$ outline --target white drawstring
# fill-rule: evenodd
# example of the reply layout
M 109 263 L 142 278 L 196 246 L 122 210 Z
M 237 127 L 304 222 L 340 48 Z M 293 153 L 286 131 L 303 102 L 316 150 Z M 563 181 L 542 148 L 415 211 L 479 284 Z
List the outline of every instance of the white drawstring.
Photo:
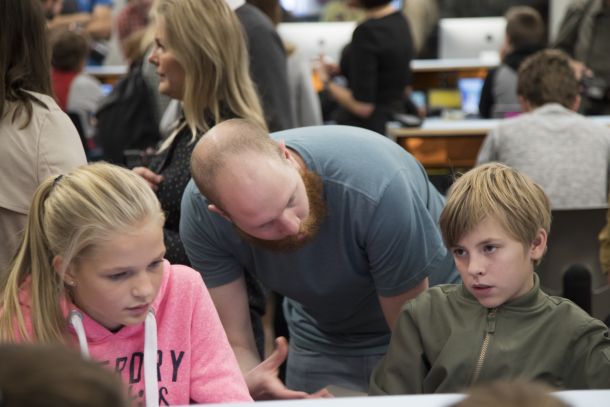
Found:
M 145 324 L 144 357 L 144 377 L 146 404 L 147 407 L 159 407 L 158 394 L 157 365 L 157 327 L 153 309 L 149 309 L 146 317 Z M 86 359 L 90 358 L 87 340 L 82 319 L 82 314 L 76 310 L 72 310 L 69 315 L 69 320 L 76 333 L 81 351 L 82 356 Z
M 82 356 L 86 359 L 90 358 L 87 340 L 84 328 L 82 321 L 82 314 L 76 310 L 72 310 L 69 315 L 69 319 L 77 335 Z
M 157 325 L 152 307 L 148 312 L 146 317 L 145 324 L 144 358 L 144 371 L 145 387 L 146 407 L 159 407 L 158 394 L 157 365 Z

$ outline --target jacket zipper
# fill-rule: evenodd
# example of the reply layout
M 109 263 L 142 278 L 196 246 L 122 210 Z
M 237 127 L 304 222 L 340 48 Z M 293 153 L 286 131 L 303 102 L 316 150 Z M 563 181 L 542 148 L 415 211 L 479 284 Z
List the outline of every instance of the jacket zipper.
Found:
M 488 349 L 491 335 L 495 333 L 495 327 L 497 308 L 493 308 L 488 311 L 487 320 L 487 326 L 485 335 L 481 349 L 479 355 L 472 378 L 471 385 L 475 383 L 478 379 L 482 369 Z

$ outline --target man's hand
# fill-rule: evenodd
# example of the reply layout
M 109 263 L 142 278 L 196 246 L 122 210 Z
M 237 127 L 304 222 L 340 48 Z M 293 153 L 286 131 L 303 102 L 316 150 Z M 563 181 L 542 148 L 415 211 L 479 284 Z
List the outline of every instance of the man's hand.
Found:
M 155 192 L 158 188 L 158 184 L 163 181 L 163 176 L 157 174 L 149 169 L 145 167 L 134 167 L 132 170 L 146 180 L 150 186 Z
M 305 392 L 289 390 L 281 381 L 278 376 L 278 370 L 281 364 L 286 360 L 288 353 L 288 346 L 285 337 L 279 337 L 275 339 L 276 348 L 269 357 L 262 362 L 247 373 L 245 377 L 250 393 L 254 400 L 291 399 L 333 397 L 325 388 L 313 394 L 309 394 Z

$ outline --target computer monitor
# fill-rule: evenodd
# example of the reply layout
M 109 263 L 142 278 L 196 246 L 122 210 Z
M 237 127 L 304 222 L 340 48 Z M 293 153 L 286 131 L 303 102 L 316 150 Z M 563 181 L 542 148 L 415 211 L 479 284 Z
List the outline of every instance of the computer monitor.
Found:
M 427 94 L 428 116 L 439 116 L 449 111 L 459 111 L 461 107 L 460 92 L 454 88 L 429 88 Z
M 458 78 L 458 88 L 460 92 L 461 109 L 466 117 L 474 117 L 479 115 L 479 103 L 484 80 L 482 78 L 474 77 Z
M 423 91 L 413 90 L 411 93 L 411 100 L 415 106 L 417 108 L 425 111 L 427 108 L 427 102 L 426 93 Z
M 288 22 L 286 23 L 280 23 L 277 28 L 279 34 L 282 39 L 295 45 L 298 51 L 310 60 L 318 57 L 322 53 L 338 64 L 342 49 L 351 41 L 356 22 Z
M 324 3 L 329 4 L 326 2 L 322 2 L 318 0 L 280 0 L 280 4 L 283 9 L 290 13 L 293 18 L 298 21 L 311 21 L 318 20 L 323 11 Z M 404 0 L 392 0 L 391 2 L 398 10 L 402 9 Z M 336 1 L 336 3 L 343 4 L 340 0 Z M 346 4 L 345 7 L 349 7 Z
M 113 87 L 113 85 L 108 83 L 103 83 L 100 85 L 103 95 L 106 96 L 112 91 Z
M 439 58 L 444 59 L 477 58 L 490 61 L 499 62 L 499 51 L 504 40 L 505 35 L 506 21 L 504 17 L 479 17 L 475 18 L 445 18 L 440 20 L 439 27 Z

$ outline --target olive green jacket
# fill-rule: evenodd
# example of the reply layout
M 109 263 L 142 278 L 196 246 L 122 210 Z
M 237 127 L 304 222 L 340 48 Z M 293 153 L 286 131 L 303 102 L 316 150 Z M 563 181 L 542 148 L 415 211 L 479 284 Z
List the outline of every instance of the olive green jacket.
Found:
M 608 329 L 602 322 L 592 318 L 569 300 L 550 296 L 540 290 L 538 276 L 534 273 L 535 285 L 530 292 L 497 308 L 489 309 L 484 307 L 461 285 L 442 285 L 429 289 L 403 307 L 392 336 L 388 351 L 371 376 L 369 391 L 370 395 L 460 392 L 471 384 L 499 379 L 520 378 L 540 380 L 560 389 L 577 389 L 610 388 L 610 341 Z

